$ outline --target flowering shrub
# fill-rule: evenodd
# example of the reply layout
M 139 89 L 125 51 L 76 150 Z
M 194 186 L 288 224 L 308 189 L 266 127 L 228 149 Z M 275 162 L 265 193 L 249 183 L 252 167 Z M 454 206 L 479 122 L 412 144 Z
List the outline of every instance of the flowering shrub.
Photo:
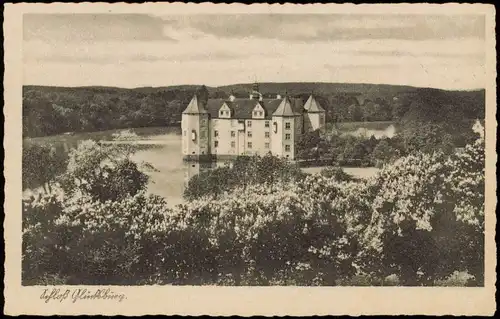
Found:
M 367 251 L 372 251 L 383 265 L 374 267 L 385 271 L 397 273 L 403 284 L 412 285 L 426 284 L 436 279 L 442 279 L 450 275 L 455 271 L 467 271 L 475 277 L 477 284 L 482 285 L 484 266 L 484 140 L 480 138 L 477 142 L 449 156 L 440 153 L 426 154 L 420 153 L 402 158 L 391 165 L 385 167 L 376 178 L 369 181 L 368 186 L 377 190 L 376 195 L 370 199 L 372 206 L 371 220 L 365 230 L 364 237 Z
M 227 193 L 240 186 L 244 187 L 255 184 L 271 184 L 286 181 L 297 180 L 302 178 L 306 175 L 301 171 L 299 167 L 279 157 L 268 154 L 264 156 L 259 156 L 239 157 L 233 162 L 231 166 L 222 167 L 195 175 L 189 182 L 187 187 L 184 192 L 184 197 L 188 200 L 194 200 L 199 198 L 208 196 L 214 199 L 218 198 L 223 194 Z
M 310 184 L 315 184 L 314 180 L 321 177 L 309 177 L 298 183 L 294 182 L 248 186 L 245 191 L 237 188 L 233 194 L 244 194 L 240 196 L 230 196 L 218 201 L 198 200 L 184 206 L 190 221 L 197 221 L 208 230 L 213 247 L 218 250 L 221 261 L 228 264 L 218 269 L 223 275 L 234 279 L 236 284 L 298 284 L 302 285 L 321 284 L 335 285 L 335 279 L 347 276 L 354 271 L 351 260 L 355 244 L 347 235 L 342 216 L 330 208 L 329 201 L 338 184 L 322 190 L 324 195 L 331 191 L 331 196 L 324 196 L 308 189 Z
M 170 209 L 161 197 L 144 194 L 141 190 L 125 193 L 120 198 L 95 198 L 90 190 L 103 186 L 103 179 L 90 179 L 90 188 L 76 188 L 71 192 L 34 198 L 23 202 L 23 283 L 28 284 L 46 283 L 87 284 L 188 284 L 251 285 L 315 285 L 384 284 L 388 281 L 405 285 L 440 284 L 457 272 L 467 272 L 474 277 L 474 285 L 482 285 L 484 257 L 484 140 L 481 136 L 478 141 L 449 156 L 442 153 L 415 153 L 386 166 L 372 179 L 355 181 L 339 179 L 335 174 L 299 175 L 292 166 L 281 172 L 272 168 L 283 164 L 272 157 L 243 160 L 232 168 L 242 167 L 241 183 L 228 184 L 229 196 L 217 196 L 211 191 L 197 193 L 187 204 Z M 262 177 L 257 169 L 266 169 Z M 80 177 L 89 172 L 81 171 Z
M 68 166 L 66 171 L 59 180 L 63 191 L 69 195 L 80 192 L 89 195 L 94 199 L 103 201 L 110 200 L 120 200 L 133 195 L 146 188 L 149 179 L 148 175 L 143 172 L 137 163 L 133 162 L 129 157 L 134 151 L 133 146 L 111 145 L 101 145 L 91 140 L 81 142 L 78 147 L 70 151 Z

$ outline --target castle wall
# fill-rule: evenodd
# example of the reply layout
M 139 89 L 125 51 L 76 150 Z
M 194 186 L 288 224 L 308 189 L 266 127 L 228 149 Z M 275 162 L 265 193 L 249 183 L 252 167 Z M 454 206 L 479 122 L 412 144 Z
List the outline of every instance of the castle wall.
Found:
M 297 136 L 297 130 L 301 128 L 299 121 L 296 117 L 273 117 L 272 140 L 272 153 L 275 155 L 280 156 L 291 159 L 295 159 L 295 143 Z M 274 123 L 276 123 L 276 133 L 274 130 Z M 287 123 L 289 123 L 289 128 L 287 128 Z
M 216 155 L 221 154 L 233 155 L 237 155 L 239 146 L 238 141 L 238 121 L 235 119 L 211 119 L 211 132 L 210 134 L 212 139 L 211 144 L 212 154 Z
M 240 123 L 238 119 L 219 119 L 211 120 L 211 146 L 212 154 L 217 155 L 255 155 L 253 154 L 264 155 L 271 150 L 271 121 L 263 119 L 252 119 L 244 120 L 244 124 Z M 266 127 L 266 122 L 269 122 L 269 127 Z M 266 137 L 266 132 L 269 132 L 269 137 Z M 251 136 L 248 135 L 251 131 Z
M 182 135 L 182 150 L 184 155 L 205 155 L 210 154 L 210 142 L 209 127 L 210 123 L 206 114 L 183 114 L 181 119 Z
M 246 138 L 245 147 L 246 153 L 249 155 L 264 155 L 270 151 L 271 151 L 271 120 L 261 119 L 254 119 L 250 120 L 245 120 L 245 140 Z M 268 128 L 264 123 L 269 123 Z M 251 132 L 251 137 L 249 136 L 249 132 Z M 251 148 L 249 147 L 249 143 L 251 143 Z M 267 138 L 266 136 L 266 132 L 268 133 Z M 251 123 L 251 125 L 248 124 Z
M 325 114 L 323 113 L 306 113 L 306 117 L 305 121 L 307 122 L 307 131 L 313 131 L 319 129 L 323 131 L 324 131 L 325 125 Z

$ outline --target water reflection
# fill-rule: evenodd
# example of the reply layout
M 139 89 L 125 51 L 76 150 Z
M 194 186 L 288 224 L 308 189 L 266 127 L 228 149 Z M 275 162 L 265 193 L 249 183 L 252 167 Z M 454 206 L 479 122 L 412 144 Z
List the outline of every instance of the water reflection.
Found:
M 181 150 L 181 139 L 180 132 L 143 137 L 142 139 L 127 141 L 119 141 L 119 144 L 131 144 L 135 146 L 136 152 L 131 158 L 138 163 L 147 162 L 153 166 L 156 170 L 147 172 L 150 177 L 150 182 L 148 186 L 148 192 L 152 194 L 159 195 L 165 198 L 170 206 L 184 203 L 183 194 L 190 180 L 196 175 L 210 170 L 219 167 L 231 164 L 227 161 L 211 162 L 184 162 Z M 61 136 L 29 139 L 22 141 L 25 143 L 38 143 L 52 146 L 59 152 L 66 154 L 84 140 L 88 140 L 87 136 L 75 135 L 59 135 Z M 373 175 L 372 168 L 353 168 L 351 174 L 356 176 L 363 177 Z M 110 136 L 100 135 L 98 140 L 104 143 L 113 143 Z M 316 168 L 313 167 L 305 169 L 310 173 L 318 173 L 322 168 Z

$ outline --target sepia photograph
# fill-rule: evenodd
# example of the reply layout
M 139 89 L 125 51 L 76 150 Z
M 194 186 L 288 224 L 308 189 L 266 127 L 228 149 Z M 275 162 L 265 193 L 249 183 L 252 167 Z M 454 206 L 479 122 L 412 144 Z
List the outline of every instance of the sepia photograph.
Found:
M 50 302 L 103 300 L 119 302 L 131 297 L 120 293 L 120 287 L 317 287 L 398 287 L 483 288 L 495 282 L 485 280 L 486 256 L 487 184 L 496 187 L 495 176 L 486 183 L 487 145 L 494 148 L 495 107 L 487 114 L 488 93 L 497 90 L 489 75 L 492 68 L 487 16 L 484 11 L 435 12 L 338 10 L 310 11 L 290 4 L 294 10 L 263 9 L 187 13 L 173 10 L 166 4 L 157 10 L 109 10 L 79 11 L 77 5 L 60 12 L 23 12 L 17 39 L 21 47 L 19 100 L 22 117 L 18 119 L 21 168 L 19 184 L 21 211 L 11 213 L 20 217 L 20 286 L 38 288 L 38 299 Z M 212 5 L 221 10 L 231 5 Z M 113 288 L 87 289 L 82 286 Z

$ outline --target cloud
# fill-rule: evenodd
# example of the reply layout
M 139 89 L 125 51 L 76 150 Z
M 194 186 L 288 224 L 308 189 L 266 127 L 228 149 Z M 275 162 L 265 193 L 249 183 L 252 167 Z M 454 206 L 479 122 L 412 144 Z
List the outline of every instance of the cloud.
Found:
M 118 41 L 137 40 L 141 41 L 164 40 L 174 41 L 174 39 L 164 35 L 163 31 L 164 21 L 157 17 L 141 14 L 25 14 L 23 17 L 23 37 L 25 41 L 34 40 L 42 40 L 48 42 L 60 41 L 67 42 L 85 42 Z
M 391 39 L 414 40 L 445 39 L 454 39 L 470 37 L 485 38 L 485 20 L 483 16 L 475 15 L 448 16 L 408 15 L 354 15 L 320 14 L 241 14 L 239 15 L 213 15 L 163 16 L 165 23 L 178 29 L 191 28 L 217 37 L 234 38 L 259 38 L 276 39 L 292 41 L 324 41 L 370 39 Z
M 485 60 L 484 19 L 479 16 L 425 16 L 301 14 L 259 15 L 227 15 L 165 16 L 101 14 L 42 15 L 24 16 L 23 61 L 26 84 L 71 85 L 104 85 L 129 87 L 142 86 L 161 86 L 173 84 L 197 84 L 218 85 L 258 80 L 283 82 L 300 81 L 387 83 L 438 87 L 473 88 L 482 86 Z

